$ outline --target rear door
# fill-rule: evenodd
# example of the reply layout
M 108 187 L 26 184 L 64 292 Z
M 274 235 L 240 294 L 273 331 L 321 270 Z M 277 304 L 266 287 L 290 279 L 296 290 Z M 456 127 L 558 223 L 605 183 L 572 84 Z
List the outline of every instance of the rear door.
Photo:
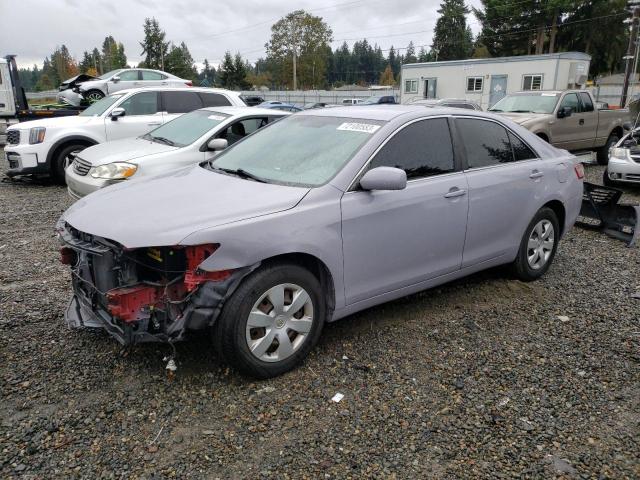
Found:
M 107 140 L 110 141 L 125 138 L 136 137 L 142 135 L 159 126 L 163 123 L 163 115 L 159 108 L 159 96 L 158 92 L 152 91 L 142 91 L 128 97 L 123 101 L 115 106 L 125 109 L 125 115 L 116 119 L 109 116 L 105 117 L 105 128 Z
M 458 141 L 462 144 L 465 154 L 465 173 L 469 191 L 469 216 L 462 264 L 463 268 L 504 256 L 509 260 L 511 255 L 515 255 L 525 229 L 539 207 L 544 187 L 543 178 L 550 175 L 545 166 L 532 149 L 516 135 L 501 124 L 492 120 L 469 117 L 459 117 L 455 120 Z
M 458 270 L 462 260 L 468 207 L 466 178 L 461 170 L 457 169 L 447 117 L 414 121 L 401 127 L 375 154 L 368 167 L 390 166 L 404 169 L 408 177 L 407 188 L 399 191 L 366 191 L 356 188 L 344 194 L 341 202 L 345 292 L 348 305 Z
M 162 101 L 162 106 L 164 114 L 164 122 L 169 121 L 184 113 L 199 109 L 203 107 L 203 102 L 198 92 L 188 89 L 177 91 L 165 91 L 161 93 Z
M 141 82 L 140 86 L 165 86 L 169 85 L 168 78 L 167 76 L 158 72 L 153 71 L 149 70 L 140 70 L 141 74 Z

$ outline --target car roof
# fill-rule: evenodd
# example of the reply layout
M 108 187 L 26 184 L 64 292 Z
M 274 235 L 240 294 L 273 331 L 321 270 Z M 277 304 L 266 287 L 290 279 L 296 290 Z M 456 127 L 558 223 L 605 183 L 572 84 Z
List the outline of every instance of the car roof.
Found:
M 531 90 L 527 91 L 522 91 L 514 92 L 513 95 L 520 95 L 539 94 L 560 94 L 564 92 L 565 91 L 557 90 Z M 571 92 L 575 92 L 577 91 L 571 90 Z
M 126 94 L 134 92 L 143 91 L 194 91 L 199 92 L 218 93 L 231 94 L 235 96 L 239 96 L 239 93 L 230 90 L 218 88 L 204 87 L 172 87 L 168 86 L 164 87 L 155 86 L 150 86 L 146 87 L 140 87 L 120 90 L 113 93 L 112 95 Z
M 234 116 L 244 116 L 265 115 L 269 116 L 280 115 L 284 116 L 289 114 L 289 112 L 278 110 L 257 107 L 227 106 L 223 106 L 219 107 L 208 107 L 200 109 L 199 110 L 222 113 Z
M 417 112 L 424 113 L 428 110 L 421 106 L 399 105 L 373 105 L 369 106 L 340 106 L 328 109 L 315 109 L 305 110 L 295 115 L 306 115 L 323 116 L 353 118 L 388 121 L 402 115 Z

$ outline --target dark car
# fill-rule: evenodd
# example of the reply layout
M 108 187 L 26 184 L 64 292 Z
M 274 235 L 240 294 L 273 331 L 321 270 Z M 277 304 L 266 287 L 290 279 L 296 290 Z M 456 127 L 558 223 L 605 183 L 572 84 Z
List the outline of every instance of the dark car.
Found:
M 368 98 L 358 105 L 363 105 L 386 104 L 397 104 L 394 96 L 390 95 L 383 96 L 373 96 Z
M 248 105 L 246 106 L 255 106 L 259 105 L 265 101 L 266 100 L 262 97 L 257 95 L 241 95 L 241 99 Z

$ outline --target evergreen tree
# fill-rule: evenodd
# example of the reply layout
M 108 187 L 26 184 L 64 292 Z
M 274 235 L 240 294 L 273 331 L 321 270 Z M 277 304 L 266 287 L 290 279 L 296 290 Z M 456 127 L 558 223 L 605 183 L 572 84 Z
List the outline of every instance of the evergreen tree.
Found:
M 388 62 L 391 66 L 393 73 L 394 77 L 397 78 L 400 72 L 401 61 L 399 59 L 393 46 L 391 46 L 389 51 L 388 58 Z
M 195 67 L 193 59 L 185 43 L 183 42 L 178 46 L 171 44 L 170 50 L 165 59 L 165 71 L 181 78 L 192 80 L 196 80 L 198 76 L 197 70 Z
M 412 41 L 411 40 L 406 50 L 404 57 L 404 62 L 405 64 L 416 63 L 418 60 L 415 54 L 415 49 L 414 45 Z
M 210 87 L 213 86 L 216 80 L 216 71 L 214 67 L 210 65 L 209 61 L 205 58 L 203 62 L 203 67 L 202 71 L 198 75 L 198 83 L 202 86 Z
M 140 44 L 142 48 L 141 55 L 146 56 L 142 63 L 144 67 L 162 70 L 164 68 L 165 58 L 167 55 L 170 43 L 165 41 L 166 34 L 160 27 L 158 21 L 154 18 L 146 18 L 143 26 L 144 32 L 144 40 Z
M 438 12 L 440 16 L 437 21 L 434 31 L 432 50 L 436 50 L 438 54 L 438 60 L 447 60 L 466 59 L 471 55 L 473 47 L 473 40 L 471 32 L 466 23 L 466 16 L 469 12 L 463 0 L 444 0 L 441 4 Z

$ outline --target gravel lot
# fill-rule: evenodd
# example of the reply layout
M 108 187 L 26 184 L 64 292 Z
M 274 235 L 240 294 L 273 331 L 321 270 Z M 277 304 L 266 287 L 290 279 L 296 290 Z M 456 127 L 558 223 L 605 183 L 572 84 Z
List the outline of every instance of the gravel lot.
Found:
M 52 225 L 71 202 L 63 188 L 46 184 L 2 182 L 0 186 L 0 371 L 1 383 L 0 476 L 40 478 L 272 478 L 466 478 L 493 477 L 640 478 L 640 300 L 630 296 L 640 291 L 640 251 L 597 233 L 574 229 L 562 242 L 553 267 L 543 280 L 528 285 L 508 278 L 503 271 L 494 270 L 360 313 L 326 328 L 317 348 L 302 367 L 277 379 L 257 383 L 217 364 L 206 338 L 178 345 L 179 370 L 173 382 L 166 378 L 162 358 L 169 350 L 153 345 L 122 352 L 114 340 L 101 333 L 68 331 L 61 315 L 71 294 L 69 270 L 59 263 Z M 588 177 L 599 182 L 603 167 L 589 166 Z M 625 199 L 640 202 L 640 190 L 628 190 Z M 338 391 L 345 395 L 339 404 L 329 400 Z

